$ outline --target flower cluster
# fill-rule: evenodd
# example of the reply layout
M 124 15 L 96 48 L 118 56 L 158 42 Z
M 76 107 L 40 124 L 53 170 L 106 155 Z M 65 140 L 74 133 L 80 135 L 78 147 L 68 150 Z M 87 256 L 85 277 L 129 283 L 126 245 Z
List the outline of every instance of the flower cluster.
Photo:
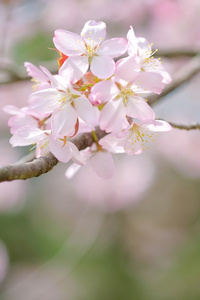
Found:
M 60 55 L 58 73 L 54 76 L 44 67 L 38 68 L 27 61 L 25 65 L 28 75 L 33 78 L 35 91 L 30 94 L 27 107 L 19 108 L 9 105 L 3 109 L 13 115 L 8 122 L 13 135 L 9 142 L 14 146 L 21 146 L 32 145 L 36 147 L 36 158 L 51 152 L 60 162 L 67 162 L 71 159 L 75 162 L 66 172 L 66 177 L 71 177 L 80 166 L 89 163 L 99 176 L 106 178 L 113 176 L 114 166 L 111 153 L 140 154 L 143 150 L 148 148 L 148 140 L 154 140 L 155 132 L 171 130 L 171 126 L 167 122 L 155 120 L 155 113 L 142 96 L 148 93 L 161 93 L 164 86 L 171 81 L 170 76 L 161 64 L 160 60 L 153 57 L 152 46 L 146 39 L 136 37 L 131 26 L 126 38 L 114 38 L 106 40 L 106 23 L 91 20 L 84 25 L 80 35 L 61 29 L 56 30 L 53 42 Z M 107 134 L 101 139 L 94 138 L 94 145 L 80 152 L 72 142 L 72 138 L 83 132 L 93 132 L 94 137 L 96 125 Z M 119 56 L 124 57 L 116 60 Z

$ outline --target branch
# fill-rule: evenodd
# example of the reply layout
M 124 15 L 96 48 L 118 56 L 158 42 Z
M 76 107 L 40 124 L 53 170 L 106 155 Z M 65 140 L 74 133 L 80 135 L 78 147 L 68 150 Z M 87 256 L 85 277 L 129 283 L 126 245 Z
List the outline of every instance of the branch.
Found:
M 58 162 L 57 158 L 51 153 L 48 154 L 48 155 L 35 159 L 32 161 L 20 163 L 15 164 L 6 166 L 0 168 L 0 182 L 6 181 L 10 181 L 18 179 L 25 180 L 33 177 L 37 177 L 52 170 L 54 166 L 56 166 Z M 79 150 L 82 150 L 90 146 L 91 146 L 94 141 L 93 138 L 92 133 L 86 133 L 72 140 L 72 142 L 76 145 Z M 96 135 L 98 139 L 102 138 L 105 134 L 106 133 L 98 128 L 96 130 Z
M 198 55 L 193 58 L 176 73 L 172 81 L 169 85 L 165 87 L 162 93 L 163 94 L 157 95 L 157 94 L 149 96 L 148 101 L 149 105 L 151 105 L 159 100 L 174 90 L 188 81 L 195 75 L 200 71 L 200 55 Z
M 198 123 L 187 125 L 177 124 L 172 122 L 168 122 L 171 126 L 178 129 L 187 130 L 196 130 L 196 129 L 200 130 L 200 123 Z
M 191 57 L 197 56 L 199 53 L 199 51 L 191 50 L 185 50 L 179 49 L 181 50 L 174 50 L 168 51 L 160 50 L 157 52 L 155 52 L 154 56 L 157 57 L 159 56 L 168 58 L 175 58 L 184 56 Z

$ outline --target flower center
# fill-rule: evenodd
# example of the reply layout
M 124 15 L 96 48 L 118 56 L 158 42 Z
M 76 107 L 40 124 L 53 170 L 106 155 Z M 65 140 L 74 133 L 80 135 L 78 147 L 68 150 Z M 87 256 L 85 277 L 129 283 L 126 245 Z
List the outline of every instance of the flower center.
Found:
M 128 105 L 128 101 L 129 101 L 128 97 L 132 97 L 136 95 L 135 94 L 133 90 L 128 86 L 123 86 L 118 83 L 116 83 L 117 87 L 120 89 L 120 93 L 118 95 L 115 99 L 117 100 L 122 98 L 123 102 L 123 103 L 126 107 Z
M 133 149 L 132 149 L 133 151 L 135 146 L 138 142 L 141 143 L 143 150 L 148 149 L 148 142 L 150 141 L 154 141 L 154 133 L 144 129 L 145 128 L 142 128 L 135 123 L 134 123 L 132 127 L 129 131 L 129 139 L 131 142 Z M 158 137 L 158 134 L 157 135 Z
M 83 36 L 85 41 L 84 42 L 84 55 L 87 56 L 88 56 L 89 60 L 89 64 L 91 64 L 92 58 L 96 55 L 97 55 L 96 53 L 102 41 L 102 39 L 100 36 L 99 41 L 100 42 L 96 41 L 95 40 L 93 36 L 92 37 L 92 32 L 89 32 L 89 37 L 87 37 L 86 39 L 85 34 Z

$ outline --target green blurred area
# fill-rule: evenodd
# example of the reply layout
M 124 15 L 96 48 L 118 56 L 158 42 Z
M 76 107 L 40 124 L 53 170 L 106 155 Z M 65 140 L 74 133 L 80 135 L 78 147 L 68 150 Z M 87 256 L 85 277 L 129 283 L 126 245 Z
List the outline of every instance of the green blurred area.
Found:
M 59 56 L 57 51 L 55 51 L 55 47 L 52 41 L 53 36 L 44 32 L 38 31 L 40 32 L 35 32 L 34 35 L 30 36 L 23 40 L 21 40 L 17 43 L 16 43 L 12 49 L 12 55 L 14 60 L 19 66 L 23 65 L 25 61 L 27 61 L 37 65 L 39 63 L 47 61 L 56 60 Z

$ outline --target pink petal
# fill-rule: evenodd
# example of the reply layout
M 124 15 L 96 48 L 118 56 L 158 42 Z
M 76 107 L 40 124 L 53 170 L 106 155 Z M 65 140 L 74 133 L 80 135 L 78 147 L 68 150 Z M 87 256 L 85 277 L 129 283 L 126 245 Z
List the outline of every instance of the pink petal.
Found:
M 47 137 L 43 139 L 38 142 L 37 145 L 35 155 L 36 158 L 38 158 L 42 156 L 46 155 L 50 152 L 49 141 L 49 136 L 45 136 Z
M 165 85 L 162 81 L 163 81 L 163 77 L 160 74 L 152 72 L 141 72 L 135 83 L 136 86 L 137 84 L 139 88 L 143 90 L 144 93 L 154 92 L 155 93 L 160 94 L 162 91 Z M 140 91 L 141 93 L 141 90 Z
M 137 138 L 139 137 L 137 135 L 135 132 L 132 132 L 131 134 L 127 136 L 127 142 L 125 148 L 125 152 L 130 155 L 137 154 L 141 154 L 141 153 L 143 150 L 142 140 Z
M 112 132 L 110 131 L 116 132 L 120 131 L 126 128 L 129 124 L 126 118 L 126 109 L 121 100 L 117 100 L 119 101 L 111 101 L 106 104 L 102 110 L 100 114 L 100 127 L 101 129 L 106 131 L 107 132 Z
M 36 79 L 36 80 L 43 81 L 47 81 L 48 79 L 48 78 L 41 70 L 31 63 L 29 62 L 25 62 L 24 65 L 29 76 Z
M 43 113 L 50 113 L 61 104 L 58 103 L 58 101 L 63 97 L 61 92 L 60 94 L 57 90 L 58 89 L 50 88 L 49 89 L 41 90 L 31 94 L 28 99 L 29 105 L 31 110 L 35 110 L 36 112 Z
M 68 56 L 73 55 L 79 55 L 83 53 L 84 51 L 84 44 L 81 37 L 78 35 L 69 31 L 68 31 L 61 29 L 59 29 L 55 31 L 55 35 L 53 39 L 54 44 L 56 48 L 64 54 Z
M 130 29 L 127 34 L 128 44 L 128 50 L 127 50 L 129 55 L 136 55 L 137 53 L 137 39 L 136 37 L 133 29 L 131 25 L 130 28 Z
M 137 56 L 130 56 L 125 58 L 124 58 L 117 61 L 116 66 L 115 77 L 114 77 L 116 81 L 120 82 L 121 79 L 127 81 L 127 82 L 131 82 L 137 78 L 141 69 L 141 61 L 139 57 Z
M 73 163 L 73 164 L 69 166 L 65 173 L 65 176 L 68 178 L 66 179 L 71 179 L 77 172 L 81 167 L 79 164 Z
M 146 39 L 142 37 L 138 37 L 137 40 L 138 53 L 140 54 L 137 54 L 141 57 L 146 58 L 144 57 L 149 57 L 151 49 L 151 45 L 149 41 Z
M 18 115 L 10 118 L 8 122 L 9 127 L 11 127 L 11 133 L 14 134 L 22 127 L 26 127 L 27 125 L 31 127 L 38 127 L 38 121 L 30 115 L 22 114 L 23 115 Z
M 66 86 L 66 81 L 62 80 L 64 79 L 59 77 L 61 76 L 56 75 L 52 75 L 50 71 L 46 68 L 42 66 L 40 66 L 41 70 L 46 74 L 47 78 L 51 83 L 51 86 L 54 88 L 61 90 L 65 90 L 67 88 L 65 87 L 64 89 L 64 86 Z
M 3 107 L 3 112 L 4 110 L 7 114 L 8 113 L 12 115 L 16 115 L 21 114 L 21 109 L 13 105 L 7 105 Z
M 72 155 L 71 159 L 76 163 L 82 166 L 86 164 L 86 160 L 85 158 L 74 144 L 69 141 L 68 140 L 68 145 L 71 149 L 72 153 Z
M 66 135 L 66 136 L 70 135 L 73 130 L 75 125 L 77 121 L 77 114 L 75 110 L 70 103 L 66 103 L 62 108 L 57 110 L 53 112 L 51 120 L 52 128 L 52 133 L 55 139 L 59 135 Z
M 107 151 L 99 151 L 92 155 L 90 159 L 90 163 L 97 175 L 101 177 L 106 179 L 111 178 L 114 174 L 114 162 L 111 153 L 110 153 Z
M 109 56 L 113 58 L 117 57 L 125 53 L 127 46 L 127 41 L 123 38 L 115 38 L 104 41 L 101 45 L 100 45 L 97 51 L 97 53 L 98 55 Z
M 49 142 L 51 143 L 49 145 L 51 153 L 60 161 L 65 163 L 69 161 L 71 159 L 72 151 L 70 147 L 68 146 L 68 142 L 64 145 L 63 141 L 59 139 L 56 139 L 50 138 Z
M 94 108 L 90 102 L 86 97 L 82 96 L 74 99 L 74 107 L 79 117 L 89 125 L 93 127 L 94 126 L 96 125 L 96 114 L 94 110 Z
M 154 70 L 153 68 L 152 72 L 155 72 L 161 75 L 163 79 L 162 82 L 166 84 L 169 84 L 172 80 L 172 79 L 170 75 L 162 65 L 160 61 L 156 59 L 153 60 L 158 62 L 156 62 L 156 66 L 154 66 Z
M 46 132 L 38 128 L 28 127 L 24 127 L 17 131 L 18 132 L 11 137 L 10 142 L 12 146 L 22 146 L 31 145 L 36 143 L 40 140 L 44 138 L 46 138 Z
M 114 82 L 110 80 L 105 80 L 107 81 L 102 81 L 94 85 L 91 90 L 89 97 L 90 100 L 95 103 L 102 104 L 111 100 L 117 96 L 120 92 L 118 88 Z
M 153 120 L 151 124 L 144 124 L 140 125 L 141 127 L 151 131 L 158 132 L 163 132 L 172 130 L 172 126 L 168 123 L 165 121 L 157 120 Z
M 151 119 L 151 120 L 155 119 L 155 114 L 153 110 L 147 103 L 144 99 L 138 96 L 136 97 L 128 97 L 127 111 L 127 115 L 133 118 L 135 118 L 141 120 Z
M 115 64 L 114 60 L 110 57 L 106 56 L 94 56 L 92 60 L 90 68 L 92 73 L 96 76 L 102 79 L 108 78 L 113 75 L 115 68 Z
M 106 24 L 103 22 L 97 22 L 93 20 L 89 20 L 91 21 L 86 22 L 81 32 L 81 35 L 87 45 L 89 45 L 93 47 L 95 47 L 101 43 L 105 38 L 106 34 Z
M 64 63 L 61 67 L 59 71 L 59 75 L 60 75 L 67 79 L 66 80 L 71 82 L 73 83 L 81 79 L 87 71 L 89 66 L 88 57 L 86 56 L 75 56 L 73 57 L 69 57 Z
M 113 153 L 124 153 L 124 140 L 122 139 L 117 138 L 114 134 L 111 133 L 102 138 L 99 142 L 100 145 L 105 149 Z

